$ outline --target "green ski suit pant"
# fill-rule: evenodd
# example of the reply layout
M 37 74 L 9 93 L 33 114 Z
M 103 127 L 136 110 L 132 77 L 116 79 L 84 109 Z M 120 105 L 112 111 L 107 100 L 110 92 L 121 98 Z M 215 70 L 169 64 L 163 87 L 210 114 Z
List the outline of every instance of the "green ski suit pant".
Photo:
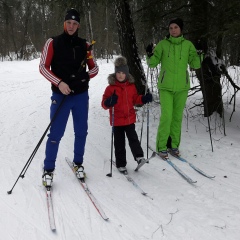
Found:
M 178 148 L 180 144 L 181 135 L 181 131 L 183 111 L 186 103 L 188 92 L 188 90 L 174 92 L 160 89 L 159 91 L 161 108 L 161 113 L 160 122 L 158 128 L 157 136 L 156 141 L 156 150 L 157 152 L 167 150 L 167 143 L 169 136 L 171 137 L 172 141 L 172 148 Z

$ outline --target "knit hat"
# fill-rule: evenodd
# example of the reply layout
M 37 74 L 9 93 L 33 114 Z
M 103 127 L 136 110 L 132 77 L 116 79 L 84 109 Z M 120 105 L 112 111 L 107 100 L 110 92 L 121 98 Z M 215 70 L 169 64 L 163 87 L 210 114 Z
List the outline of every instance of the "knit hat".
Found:
M 65 18 L 65 22 L 67 20 L 74 20 L 78 22 L 80 25 L 80 15 L 78 11 L 72 8 L 71 9 L 67 11 Z
M 122 72 L 126 74 L 126 77 L 130 76 L 129 75 L 129 68 L 127 64 L 127 60 L 126 58 L 121 56 L 121 57 L 116 58 L 115 63 L 114 61 L 115 69 L 115 73 L 118 72 Z
M 184 26 L 183 21 L 181 18 L 174 18 L 176 19 L 172 19 L 169 23 L 168 27 L 173 23 L 177 24 L 181 30 L 182 32 L 183 28 L 183 24 Z

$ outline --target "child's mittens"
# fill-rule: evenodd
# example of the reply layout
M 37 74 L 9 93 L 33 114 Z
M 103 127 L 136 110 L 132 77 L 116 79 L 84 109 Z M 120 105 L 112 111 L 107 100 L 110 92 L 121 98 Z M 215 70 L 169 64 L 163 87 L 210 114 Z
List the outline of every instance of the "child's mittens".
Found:
M 145 104 L 151 102 L 152 102 L 153 98 L 151 93 L 147 93 L 147 94 L 142 96 L 142 102 Z
M 117 102 L 118 98 L 118 96 L 114 93 L 113 95 L 108 98 L 104 101 L 104 105 L 109 108 L 114 106 Z

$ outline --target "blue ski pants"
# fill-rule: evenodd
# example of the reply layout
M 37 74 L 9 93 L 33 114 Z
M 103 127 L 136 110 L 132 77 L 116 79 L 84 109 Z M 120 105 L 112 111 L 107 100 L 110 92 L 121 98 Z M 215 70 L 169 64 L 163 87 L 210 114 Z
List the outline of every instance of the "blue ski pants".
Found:
M 88 126 L 88 104 L 89 100 L 88 91 L 80 94 L 74 95 L 68 95 L 60 109 L 51 125 L 50 130 L 46 144 L 44 167 L 45 170 L 52 171 L 55 169 L 55 164 L 57 156 L 60 141 L 64 134 L 70 113 L 72 113 L 74 134 L 74 155 L 73 162 L 80 164 L 83 162 L 83 157 L 84 153 L 87 134 Z M 52 119 L 63 99 L 64 95 L 57 93 L 52 93 L 51 100 L 52 102 L 50 108 L 50 119 Z

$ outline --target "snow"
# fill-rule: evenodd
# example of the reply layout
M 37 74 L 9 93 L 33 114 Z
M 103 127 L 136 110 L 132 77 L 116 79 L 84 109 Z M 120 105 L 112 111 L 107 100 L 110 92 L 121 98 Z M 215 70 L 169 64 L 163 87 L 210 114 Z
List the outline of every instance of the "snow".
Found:
M 235 111 L 231 122 L 228 121 L 233 109 L 225 104 L 226 136 L 224 136 L 221 119 L 216 115 L 210 118 L 211 126 L 215 129 L 212 134 L 213 142 L 213 153 L 211 147 L 207 124 L 207 119 L 202 117 L 197 108 L 185 111 L 182 130 L 182 140 L 180 148 L 183 157 L 208 174 L 215 175 L 215 179 L 209 179 L 196 172 L 187 164 L 172 158 L 172 162 L 198 183 L 190 184 L 177 173 L 170 165 L 156 157 L 142 167 L 138 172 L 134 172 L 136 164 L 127 146 L 127 153 L 129 174 L 150 197 L 144 196 L 113 167 L 113 178 L 105 177 L 110 170 L 110 163 L 111 129 L 109 122 L 108 111 L 103 110 L 100 105 L 103 92 L 107 84 L 107 75 L 113 72 L 113 61 L 97 60 L 101 71 L 90 83 L 90 98 L 89 127 L 84 164 L 87 175 L 87 184 L 110 220 L 105 222 L 100 216 L 87 196 L 65 161 L 65 156 L 73 158 L 73 133 L 71 116 L 60 146 L 54 179 L 53 194 L 54 210 L 57 232 L 50 231 L 48 218 L 45 192 L 41 184 L 42 166 L 44 156 L 46 137 L 41 145 L 31 163 L 23 179 L 19 179 L 11 195 L 7 193 L 12 187 L 23 168 L 27 162 L 49 123 L 50 89 L 50 83 L 41 76 L 38 70 L 39 59 L 28 62 L 0 62 L 1 87 L 0 92 L 1 111 L 0 124 L 0 191 L 0 221 L 1 239 L 8 240 L 44 240 L 48 239 L 75 240 L 143 240 L 147 239 L 186 240 L 234 240 L 240 238 L 240 210 L 239 206 L 240 194 L 239 128 L 240 106 L 238 97 Z M 153 103 L 149 108 L 150 115 L 149 130 L 149 144 L 154 148 L 159 116 L 159 106 Z M 144 120 L 142 144 L 146 156 L 147 128 L 147 122 Z M 141 109 L 139 109 L 139 117 L 136 127 L 139 137 L 142 124 Z M 188 100 L 187 106 L 191 106 L 199 94 Z M 230 97 L 225 94 L 226 99 Z

